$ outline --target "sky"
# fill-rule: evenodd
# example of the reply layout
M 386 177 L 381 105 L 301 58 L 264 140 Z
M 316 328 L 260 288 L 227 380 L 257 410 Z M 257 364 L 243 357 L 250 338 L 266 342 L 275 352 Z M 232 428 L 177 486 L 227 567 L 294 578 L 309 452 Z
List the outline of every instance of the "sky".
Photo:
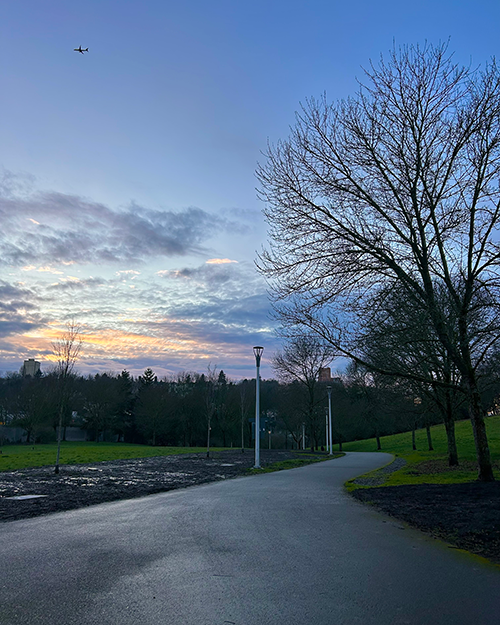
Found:
M 266 229 L 256 191 L 255 170 L 268 144 L 287 136 L 301 102 L 324 93 L 333 101 L 353 95 L 366 67 L 396 45 L 445 42 L 461 64 L 481 65 L 497 54 L 500 5 L 496 0 L 399 2 L 390 0 L 370 1 L 218 0 L 173 2 L 169 0 L 21 0 L 0 3 L 0 374 L 19 370 L 24 359 L 37 358 L 46 372 L 54 359 L 52 345 L 73 320 L 81 329 L 84 342 L 77 368 L 81 374 L 127 370 L 137 376 L 148 366 L 160 376 L 217 367 L 234 379 L 255 376 L 254 344 L 264 346 L 261 375 L 272 378 L 271 357 L 280 346 L 264 280 L 254 267 L 258 252 L 266 245 Z M 84 55 L 72 51 L 80 45 L 90 51 Z

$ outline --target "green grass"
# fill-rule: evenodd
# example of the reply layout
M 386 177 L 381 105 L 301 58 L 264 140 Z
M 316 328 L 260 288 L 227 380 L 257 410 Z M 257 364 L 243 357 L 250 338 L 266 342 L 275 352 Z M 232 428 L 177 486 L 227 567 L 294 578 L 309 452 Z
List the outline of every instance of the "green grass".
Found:
M 178 454 L 199 453 L 206 453 L 206 447 L 155 447 L 122 443 L 62 442 L 61 447 L 60 464 L 85 464 L 122 459 L 143 458 Z M 25 445 L 9 445 L 0 447 L 0 471 L 6 471 L 34 467 L 54 465 L 58 446 L 54 444 Z M 263 469 L 251 469 L 250 473 L 263 473 L 299 467 L 309 464 L 330 459 L 344 455 L 337 453 L 332 456 L 321 454 L 301 453 L 301 458 L 274 463 Z M 211 448 L 211 452 L 223 451 L 224 448 Z
M 301 458 L 291 459 L 270 464 L 263 468 L 258 469 L 252 468 L 247 471 L 251 474 L 267 473 L 301 467 L 314 463 L 328 460 L 340 457 L 344 455 L 343 453 L 336 453 L 332 455 L 321 455 L 321 456 L 314 454 L 303 454 Z
M 60 464 L 83 464 L 122 459 L 141 458 L 178 454 L 206 452 L 206 447 L 155 447 L 123 443 L 61 442 Z M 1 447 L 0 462 L 0 471 L 13 470 L 34 467 L 55 465 L 57 450 L 57 444 L 24 445 L 9 445 Z M 210 451 L 220 451 L 222 448 L 214 448 Z
M 477 480 L 477 469 L 475 449 L 471 424 L 469 420 L 456 422 L 456 438 L 460 465 L 454 468 L 448 467 L 446 435 L 444 425 L 432 426 L 431 431 L 434 451 L 428 451 L 426 429 L 416 430 L 416 443 L 417 451 L 412 451 L 411 431 L 381 438 L 382 452 L 391 453 L 406 460 L 407 466 L 387 476 L 383 485 L 390 486 L 409 484 L 440 484 L 469 482 Z M 500 480 L 500 415 L 486 418 L 486 425 L 492 461 L 494 465 L 495 478 Z M 350 442 L 343 445 L 343 451 L 376 451 L 376 439 Z M 349 483 L 349 489 L 360 487 Z M 375 476 L 377 472 L 373 472 L 367 476 Z

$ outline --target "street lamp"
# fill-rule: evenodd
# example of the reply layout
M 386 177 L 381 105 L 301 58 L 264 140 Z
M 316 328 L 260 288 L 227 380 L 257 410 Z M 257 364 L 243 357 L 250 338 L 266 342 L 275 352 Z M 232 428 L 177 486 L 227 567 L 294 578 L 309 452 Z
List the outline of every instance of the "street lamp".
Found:
M 332 427 L 332 423 L 331 400 L 331 396 L 332 388 L 329 384 L 327 387 L 328 399 L 328 418 L 329 440 L 329 454 L 333 456 L 333 448 Z
M 326 425 L 325 436 L 325 447 L 327 452 L 329 452 L 330 447 L 329 428 L 329 415 L 328 408 L 325 407 L 325 421 Z
M 256 361 L 256 402 L 255 425 L 255 463 L 254 468 L 261 468 L 260 465 L 260 377 L 259 373 L 261 358 L 264 348 L 261 346 L 255 346 L 253 349 Z

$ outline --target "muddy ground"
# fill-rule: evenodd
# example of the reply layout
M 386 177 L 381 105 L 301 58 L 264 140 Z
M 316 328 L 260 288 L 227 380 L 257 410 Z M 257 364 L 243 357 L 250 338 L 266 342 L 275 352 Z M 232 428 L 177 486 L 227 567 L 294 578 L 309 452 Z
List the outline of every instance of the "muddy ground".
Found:
M 123 499 L 128 499 L 244 475 L 254 465 L 255 457 L 253 452 L 240 450 L 234 451 L 213 452 L 208 460 L 205 454 L 191 454 L 113 461 L 82 465 L 61 465 L 59 475 L 54 474 L 54 467 L 32 468 L 0 473 L 0 521 L 16 520 Z M 280 461 L 301 457 L 296 453 L 288 451 L 260 450 L 261 466 Z M 38 498 L 15 499 L 29 495 L 44 495 Z

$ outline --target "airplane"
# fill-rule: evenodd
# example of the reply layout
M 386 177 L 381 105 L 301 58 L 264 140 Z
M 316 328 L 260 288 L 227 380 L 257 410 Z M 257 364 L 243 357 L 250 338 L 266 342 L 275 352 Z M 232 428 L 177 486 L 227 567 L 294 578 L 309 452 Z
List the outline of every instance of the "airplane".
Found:
M 74 51 L 81 52 L 79 53 L 84 54 L 84 52 L 88 52 L 89 51 L 88 46 L 86 49 L 82 49 L 81 45 L 80 44 L 79 48 L 74 49 Z

